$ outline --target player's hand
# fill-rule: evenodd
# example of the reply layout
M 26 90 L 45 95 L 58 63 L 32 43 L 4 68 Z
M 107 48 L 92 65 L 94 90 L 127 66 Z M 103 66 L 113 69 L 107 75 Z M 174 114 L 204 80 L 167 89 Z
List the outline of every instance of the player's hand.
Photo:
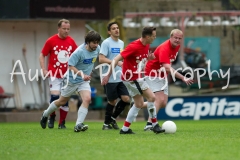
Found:
M 122 67 L 123 62 L 122 61 L 118 61 L 118 64 L 116 64 L 120 67 Z
M 50 74 L 48 74 L 48 70 L 45 70 L 44 68 L 43 73 L 45 78 L 47 74 L 47 77 L 50 77 Z
M 102 78 L 101 85 L 106 85 L 107 84 L 109 80 L 109 76 L 106 76 Z
M 156 58 L 155 57 L 154 53 L 151 52 L 153 51 L 149 51 L 148 54 L 147 60 L 148 58 L 148 60 L 152 60 Z
M 90 81 L 91 80 L 91 76 L 87 75 L 84 75 L 84 76 L 83 80 L 86 81 Z
M 189 78 L 184 77 L 182 80 L 184 82 L 188 85 L 190 85 L 194 83 L 194 80 Z

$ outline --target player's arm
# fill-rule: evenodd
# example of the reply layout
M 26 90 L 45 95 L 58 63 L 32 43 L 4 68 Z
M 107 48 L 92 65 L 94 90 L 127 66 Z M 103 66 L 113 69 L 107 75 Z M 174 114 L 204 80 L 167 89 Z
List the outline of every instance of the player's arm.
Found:
M 106 58 L 106 56 L 100 53 L 99 56 L 99 62 L 100 64 L 104 63 L 111 64 L 112 61 L 110 59 Z
M 165 63 L 164 62 L 163 66 L 166 72 L 169 73 L 179 79 L 180 79 L 188 85 L 192 84 L 193 82 L 193 80 L 192 79 L 188 79 L 178 72 L 173 68 L 172 69 L 171 64 Z
M 81 53 L 75 50 L 74 52 L 69 59 L 68 63 L 69 71 L 76 75 L 81 76 L 84 81 L 88 81 L 92 78 L 91 77 L 90 75 L 85 75 L 82 70 L 79 70 L 75 67 L 80 59 L 81 59 Z
M 107 84 L 110 77 L 112 73 L 112 69 L 116 67 L 118 63 L 119 62 L 123 60 L 123 58 L 121 54 L 118 54 L 112 61 L 110 65 L 111 66 L 110 69 L 109 74 L 107 76 L 103 77 L 101 84 L 104 85 L 106 85 Z
M 40 53 L 39 58 L 40 66 L 43 72 L 44 76 L 48 73 L 48 71 L 45 66 L 45 57 L 43 53 Z

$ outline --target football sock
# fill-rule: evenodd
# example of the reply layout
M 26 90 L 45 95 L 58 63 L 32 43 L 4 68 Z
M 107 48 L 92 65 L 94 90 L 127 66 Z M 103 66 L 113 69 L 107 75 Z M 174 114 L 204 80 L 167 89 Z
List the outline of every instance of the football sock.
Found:
M 61 105 L 60 110 L 60 114 L 59 125 L 62 124 L 62 120 L 63 122 L 66 118 L 68 111 L 69 111 L 69 107 L 67 106 L 62 107 Z
M 50 102 L 51 103 L 56 100 L 59 99 L 59 95 L 51 95 Z M 54 112 L 49 115 L 51 116 L 56 116 L 55 111 Z
M 88 112 L 88 109 L 82 106 L 81 105 L 78 111 L 78 115 L 76 123 L 76 125 L 84 122 L 85 119 Z
M 156 113 L 156 109 L 154 105 L 154 102 L 148 102 L 147 105 L 147 107 L 150 119 L 151 119 L 153 127 L 158 123 L 157 120 Z
M 44 117 L 48 117 L 51 113 L 57 110 L 59 108 L 54 104 L 56 103 L 52 102 L 47 109 L 47 110 L 44 111 L 43 115 Z
M 112 115 L 113 118 L 115 119 L 120 115 L 127 105 L 131 104 L 126 102 L 125 102 L 122 100 L 121 100 L 117 103 L 114 113 Z
M 123 131 L 127 131 L 129 128 L 134 119 L 136 118 L 140 109 L 140 108 L 135 107 L 135 104 L 134 104 L 129 111 L 126 119 L 122 128 Z
M 108 103 L 106 107 L 105 114 L 105 118 L 104 122 L 105 124 L 109 124 L 111 120 L 111 117 L 113 112 L 114 106 Z
M 125 121 L 123 126 L 122 129 L 122 130 L 126 132 L 127 131 L 128 131 L 131 124 L 130 122 L 126 121 Z

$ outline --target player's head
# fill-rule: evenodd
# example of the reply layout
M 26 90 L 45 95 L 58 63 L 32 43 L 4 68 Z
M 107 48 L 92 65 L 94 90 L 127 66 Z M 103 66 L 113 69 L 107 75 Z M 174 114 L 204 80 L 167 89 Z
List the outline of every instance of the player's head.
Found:
M 85 42 L 88 46 L 90 51 L 92 51 L 96 50 L 96 49 L 98 46 L 101 40 L 101 37 L 99 33 L 95 31 L 89 31 L 85 37 Z
M 59 37 L 63 39 L 67 37 L 69 33 L 70 29 L 70 21 L 66 19 L 61 19 L 60 21 L 59 19 L 58 26 L 58 33 Z
M 183 37 L 183 32 L 181 30 L 177 29 L 173 29 L 170 33 L 170 42 L 173 48 L 174 46 L 174 48 L 180 45 Z
M 119 29 L 118 23 L 116 22 L 112 22 L 110 23 L 109 23 L 107 27 L 108 33 L 109 35 L 114 37 L 118 38 L 120 34 Z
M 142 38 L 146 39 L 147 43 L 150 44 L 151 44 L 156 37 L 156 28 L 154 27 L 144 27 L 142 31 Z

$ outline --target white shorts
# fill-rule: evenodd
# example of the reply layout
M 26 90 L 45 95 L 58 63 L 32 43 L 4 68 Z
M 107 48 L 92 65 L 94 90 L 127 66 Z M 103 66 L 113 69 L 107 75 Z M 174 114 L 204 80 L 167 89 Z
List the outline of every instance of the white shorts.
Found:
M 133 81 L 123 81 L 123 82 L 127 88 L 130 96 L 133 97 L 137 95 L 137 94 L 141 95 L 141 94 L 138 89 L 136 85 Z M 149 88 L 149 87 L 146 81 L 142 78 L 140 79 L 138 79 L 137 82 L 138 82 L 141 89 L 141 90 L 145 90 Z
M 67 86 L 62 88 L 61 92 L 61 96 L 65 97 L 69 97 L 74 93 L 77 91 L 78 92 L 83 90 L 87 90 L 91 92 L 90 81 L 84 81 L 80 83 L 73 84 L 69 82 L 68 81 L 68 85 Z
M 61 91 L 61 87 L 64 85 L 62 84 L 64 79 L 63 78 L 59 78 L 51 77 L 52 78 L 48 78 L 49 82 L 50 91 Z
M 146 82 L 148 83 L 149 87 L 152 91 L 152 92 L 156 92 L 163 91 L 164 93 L 164 94 L 168 95 L 168 81 L 164 78 L 159 78 L 149 77 L 145 77 Z

